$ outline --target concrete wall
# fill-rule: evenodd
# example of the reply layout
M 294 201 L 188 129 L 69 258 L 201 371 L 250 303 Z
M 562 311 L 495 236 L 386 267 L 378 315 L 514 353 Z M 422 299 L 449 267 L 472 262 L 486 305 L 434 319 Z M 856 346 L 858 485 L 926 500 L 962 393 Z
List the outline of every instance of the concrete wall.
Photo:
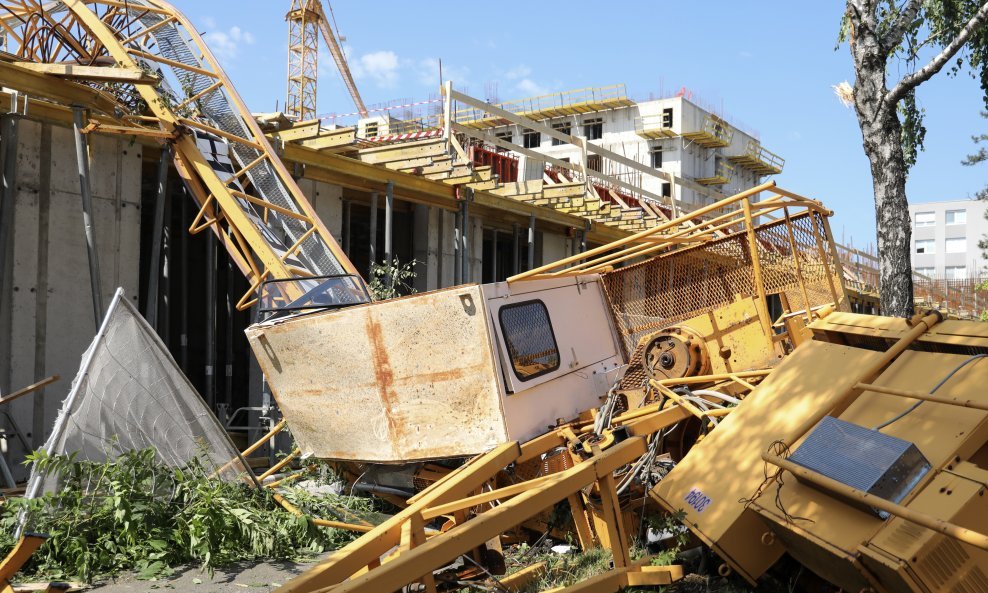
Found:
M 12 281 L 1 288 L 6 327 L 0 333 L 0 358 L 6 362 L 0 381 L 0 388 L 6 392 L 20 388 L 52 374 L 59 374 L 62 379 L 43 392 L 17 400 L 6 408 L 32 448 L 42 445 L 79 366 L 81 357 L 93 338 L 98 324 L 94 320 L 74 142 L 70 128 L 21 119 L 19 131 L 13 232 Z M 123 287 L 131 301 L 137 303 L 139 282 L 140 232 L 141 147 L 123 139 L 91 135 L 90 140 L 94 221 L 101 273 L 100 284 L 105 308 L 117 286 Z M 7 459 L 18 463 L 23 457 L 24 449 L 16 438 L 8 441 Z M 16 478 L 25 476 L 21 465 L 12 465 Z M 14 428 L 5 415 L 0 420 L 8 431 Z
M 319 216 L 338 243 L 342 242 L 342 187 L 308 179 L 301 179 L 296 181 L 303 193 L 313 206 Z

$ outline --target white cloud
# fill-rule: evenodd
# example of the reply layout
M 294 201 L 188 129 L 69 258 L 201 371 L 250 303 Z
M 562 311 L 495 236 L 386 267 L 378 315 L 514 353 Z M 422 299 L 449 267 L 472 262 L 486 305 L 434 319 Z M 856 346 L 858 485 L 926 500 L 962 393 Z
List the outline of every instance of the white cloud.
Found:
M 522 64 L 514 67 L 505 73 L 504 77 L 509 80 L 514 80 L 528 77 L 531 73 L 531 68 L 526 65 Z
M 349 60 L 352 74 L 357 78 L 371 78 L 380 88 L 392 88 L 396 85 L 400 77 L 399 69 L 400 61 L 397 55 L 393 51 L 383 50 L 362 55 L 356 60 Z
M 238 26 L 233 26 L 226 31 L 219 30 L 209 31 L 202 36 L 212 53 L 221 61 L 230 61 L 234 60 L 239 56 L 240 50 L 242 45 L 250 45 L 254 43 L 255 39 L 251 33 L 242 29 Z
M 433 58 L 427 58 L 420 61 L 417 66 L 419 82 L 423 85 L 438 88 L 439 82 L 440 60 Z M 441 63 L 443 81 L 452 81 L 455 87 L 461 90 L 468 85 L 469 68 L 453 65 L 446 63 Z
M 529 78 L 524 78 L 518 82 L 515 87 L 519 92 L 529 96 L 544 95 L 549 93 L 549 89 L 537 83 Z

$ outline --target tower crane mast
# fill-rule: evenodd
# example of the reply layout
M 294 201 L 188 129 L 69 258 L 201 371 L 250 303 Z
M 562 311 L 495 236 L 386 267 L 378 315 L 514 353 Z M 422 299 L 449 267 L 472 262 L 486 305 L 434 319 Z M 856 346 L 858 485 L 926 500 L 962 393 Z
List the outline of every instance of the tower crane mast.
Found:
M 285 109 L 286 115 L 302 120 L 313 119 L 316 115 L 316 100 L 317 92 L 319 35 L 321 34 L 334 60 L 355 105 L 361 115 L 367 115 L 367 109 L 359 93 L 340 43 L 329 24 L 329 20 L 323 8 L 321 0 L 292 0 L 291 8 L 286 16 L 289 26 L 288 86 Z

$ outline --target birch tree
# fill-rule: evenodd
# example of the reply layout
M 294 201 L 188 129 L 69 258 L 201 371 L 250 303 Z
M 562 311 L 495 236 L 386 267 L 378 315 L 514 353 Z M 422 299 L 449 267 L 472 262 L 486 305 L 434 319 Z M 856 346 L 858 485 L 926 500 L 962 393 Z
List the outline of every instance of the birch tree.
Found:
M 922 149 L 926 130 L 923 124 L 924 111 L 916 101 L 917 87 L 945 68 L 953 75 L 966 71 L 979 80 L 988 105 L 988 2 L 969 0 L 847 0 L 847 8 L 841 29 L 840 41 L 848 43 L 854 64 L 853 103 L 862 135 L 864 150 L 870 162 L 873 184 L 880 277 L 881 306 L 884 315 L 904 316 L 913 315 L 913 293 L 910 262 L 911 230 L 905 186 L 908 172 Z

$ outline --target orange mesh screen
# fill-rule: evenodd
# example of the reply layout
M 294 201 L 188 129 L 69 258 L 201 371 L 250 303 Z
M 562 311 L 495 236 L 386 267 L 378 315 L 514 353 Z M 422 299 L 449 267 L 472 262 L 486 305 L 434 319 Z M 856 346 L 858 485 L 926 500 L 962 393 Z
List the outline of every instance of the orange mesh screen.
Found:
M 603 274 L 603 285 L 629 361 L 642 337 L 686 319 L 729 304 L 737 295 L 754 296 L 757 292 L 747 234 L 740 232 Z M 757 248 L 766 294 L 784 294 L 793 311 L 835 302 L 834 291 L 842 297 L 842 291 L 820 213 L 803 212 L 790 218 L 796 250 L 794 255 L 785 218 L 756 227 Z M 797 257 L 806 289 L 805 300 L 798 278 L 796 265 Z

